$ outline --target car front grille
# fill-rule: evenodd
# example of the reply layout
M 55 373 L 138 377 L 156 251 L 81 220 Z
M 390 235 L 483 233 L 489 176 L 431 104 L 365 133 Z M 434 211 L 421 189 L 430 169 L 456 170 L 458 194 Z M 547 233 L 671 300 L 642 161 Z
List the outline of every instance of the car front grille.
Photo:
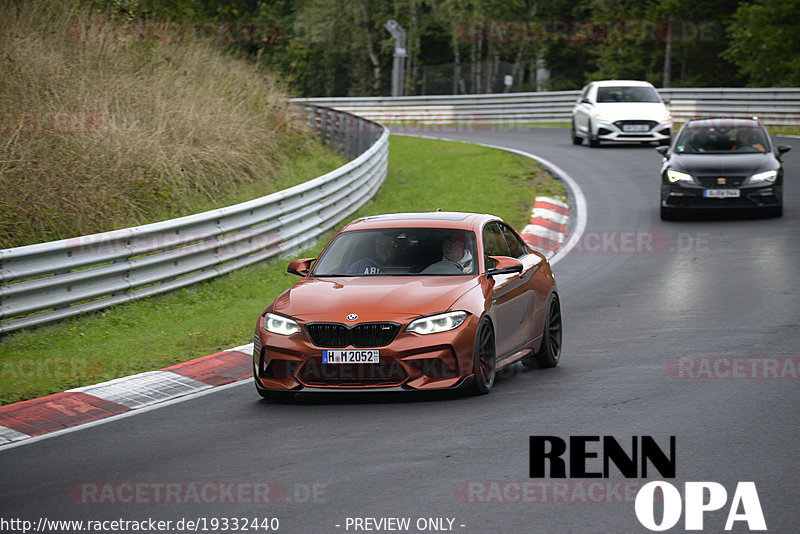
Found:
M 305 326 L 312 344 L 320 347 L 339 348 L 350 346 L 361 348 L 386 346 L 393 341 L 400 329 L 400 324 L 386 322 L 356 324 L 352 327 L 338 323 L 310 323 Z
M 733 177 L 725 176 L 727 177 L 715 176 L 709 176 L 705 177 L 697 177 L 698 182 L 705 188 L 719 188 L 738 187 L 743 184 L 747 177 Z M 724 183 L 720 183 L 720 179 L 724 178 Z
M 614 122 L 614 125 L 620 130 L 626 133 L 646 133 L 641 131 L 637 132 L 625 132 L 625 125 L 643 125 L 647 127 L 648 132 L 658 125 L 657 121 L 635 120 L 621 120 Z

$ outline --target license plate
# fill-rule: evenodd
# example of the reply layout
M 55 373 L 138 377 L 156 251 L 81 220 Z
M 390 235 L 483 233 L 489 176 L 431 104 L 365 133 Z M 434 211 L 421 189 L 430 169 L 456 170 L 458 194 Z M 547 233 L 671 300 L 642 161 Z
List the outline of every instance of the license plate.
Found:
M 740 189 L 708 189 L 703 191 L 703 196 L 706 198 L 740 198 Z
M 380 363 L 379 350 L 322 350 L 322 364 L 328 364 L 363 363 Z
M 623 125 L 623 131 L 626 132 L 646 132 L 650 130 L 650 128 L 646 125 L 639 125 L 633 124 L 635 125 Z

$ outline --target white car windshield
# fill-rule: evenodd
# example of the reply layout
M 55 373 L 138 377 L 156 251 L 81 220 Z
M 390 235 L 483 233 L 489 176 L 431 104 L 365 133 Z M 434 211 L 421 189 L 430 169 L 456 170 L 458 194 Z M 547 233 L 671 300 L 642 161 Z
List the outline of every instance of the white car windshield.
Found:
M 598 87 L 597 96 L 597 103 L 659 103 L 661 101 L 656 91 L 652 87 L 640 86 L 607 86 L 605 87 Z
M 401 229 L 362 230 L 340 233 L 329 245 L 315 264 L 311 274 L 318 277 L 339 276 L 424 276 L 472 275 L 478 273 L 476 257 L 476 241 L 474 233 L 462 230 L 439 228 L 405 228 Z

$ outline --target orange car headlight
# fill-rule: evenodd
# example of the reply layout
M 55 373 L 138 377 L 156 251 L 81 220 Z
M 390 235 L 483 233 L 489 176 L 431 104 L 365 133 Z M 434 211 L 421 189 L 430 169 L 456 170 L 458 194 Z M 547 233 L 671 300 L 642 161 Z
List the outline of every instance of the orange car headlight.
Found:
M 466 319 L 468 315 L 465 311 L 455 311 L 428 317 L 424 317 L 416 320 L 409 324 L 406 331 L 424 335 L 428 334 L 444 332 L 454 329 L 461 325 Z
M 263 322 L 264 328 L 271 333 L 287 336 L 300 332 L 301 330 L 298 324 L 294 321 L 285 317 L 270 313 L 266 313 L 264 317 Z

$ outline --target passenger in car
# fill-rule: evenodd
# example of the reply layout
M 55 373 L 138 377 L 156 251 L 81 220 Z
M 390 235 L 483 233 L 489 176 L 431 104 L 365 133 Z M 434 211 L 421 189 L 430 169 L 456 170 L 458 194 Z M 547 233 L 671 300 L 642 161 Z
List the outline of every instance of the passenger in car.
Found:
M 709 137 L 708 133 L 704 130 L 698 130 L 693 136 L 690 145 L 694 152 L 700 153 L 705 152 L 709 149 Z
M 392 236 L 380 233 L 376 236 L 374 257 L 364 257 L 354 262 L 347 270 L 347 274 L 381 274 L 383 267 L 391 264 L 397 258 L 397 245 Z

